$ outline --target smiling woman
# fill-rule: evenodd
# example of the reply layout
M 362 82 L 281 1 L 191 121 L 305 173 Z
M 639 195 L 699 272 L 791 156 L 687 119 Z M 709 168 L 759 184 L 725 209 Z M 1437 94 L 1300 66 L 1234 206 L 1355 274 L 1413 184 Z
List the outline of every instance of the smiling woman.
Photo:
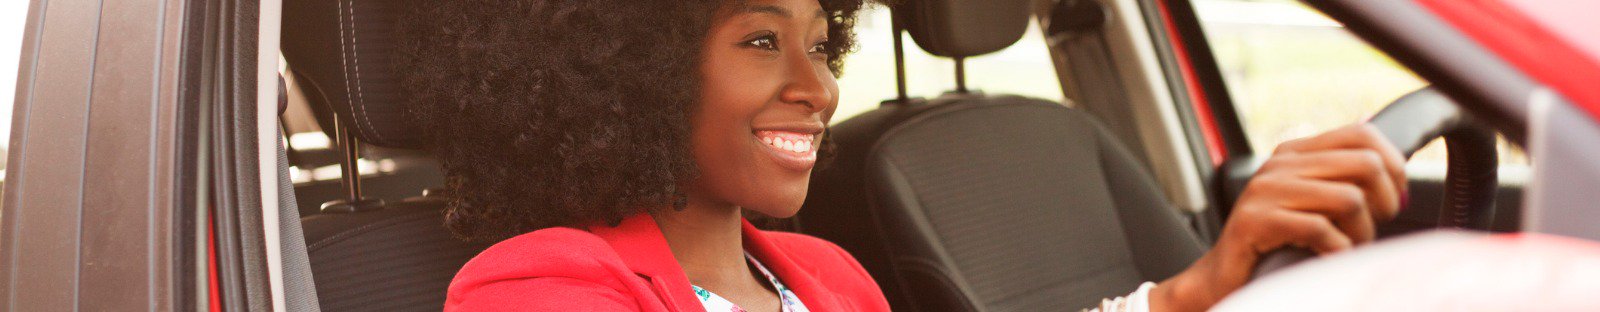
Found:
M 401 74 L 411 99 L 411 113 L 427 131 L 426 146 L 443 164 L 452 201 L 447 209 L 446 225 L 463 238 L 502 241 L 473 259 L 458 274 L 450 290 L 447 309 L 470 310 L 506 308 L 553 310 L 614 308 L 640 310 L 718 303 L 692 301 L 718 298 L 737 307 L 768 311 L 842 310 L 885 311 L 888 306 L 873 280 L 842 249 L 813 237 L 758 231 L 742 218 L 744 211 L 782 218 L 794 215 L 804 200 L 811 169 L 830 152 L 823 132 L 838 102 L 837 73 L 854 42 L 851 31 L 860 0 L 596 1 L 479 0 L 446 2 L 420 10 L 403 27 L 411 39 L 402 44 Z M 759 279 L 752 267 L 773 274 Z

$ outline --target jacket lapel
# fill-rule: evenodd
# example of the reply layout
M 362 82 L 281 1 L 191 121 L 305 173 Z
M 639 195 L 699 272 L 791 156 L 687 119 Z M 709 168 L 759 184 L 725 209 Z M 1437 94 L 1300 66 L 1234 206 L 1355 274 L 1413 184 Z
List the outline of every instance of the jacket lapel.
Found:
M 743 224 L 742 234 L 746 251 L 753 255 L 777 277 L 784 284 L 789 287 L 808 309 L 812 311 L 842 311 L 843 307 L 837 300 L 832 292 L 827 291 L 817 279 L 815 273 L 802 267 L 785 253 L 770 238 L 766 236 L 764 231 L 758 229 L 746 220 Z
M 649 281 L 656 295 L 660 298 L 670 311 L 693 312 L 703 312 L 704 308 L 694 295 L 688 279 L 673 255 L 658 225 L 649 214 L 640 214 L 624 219 L 617 227 L 597 226 L 590 227 L 589 231 L 606 241 L 616 252 L 629 268 Z
M 624 219 L 617 227 L 599 226 L 589 227 L 589 231 L 606 241 L 616 252 L 628 267 L 649 281 L 655 293 L 671 311 L 692 312 L 703 312 L 704 308 L 694 294 L 687 277 L 675 258 L 658 225 L 649 214 L 640 214 Z M 833 294 L 824 288 L 812 272 L 801 266 L 760 230 L 747 221 L 743 221 L 742 232 L 744 248 L 754 256 L 796 294 L 811 311 L 841 311 L 842 307 Z

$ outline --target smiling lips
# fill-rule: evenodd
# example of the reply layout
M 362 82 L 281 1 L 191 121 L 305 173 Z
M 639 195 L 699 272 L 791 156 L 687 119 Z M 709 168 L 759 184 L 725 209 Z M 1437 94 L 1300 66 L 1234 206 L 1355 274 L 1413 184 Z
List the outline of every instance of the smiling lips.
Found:
M 762 130 L 755 132 L 757 140 L 764 144 L 769 152 L 779 164 L 786 168 L 798 171 L 805 171 L 812 168 L 816 160 L 816 150 L 814 142 L 817 134 L 788 131 L 778 131 Z

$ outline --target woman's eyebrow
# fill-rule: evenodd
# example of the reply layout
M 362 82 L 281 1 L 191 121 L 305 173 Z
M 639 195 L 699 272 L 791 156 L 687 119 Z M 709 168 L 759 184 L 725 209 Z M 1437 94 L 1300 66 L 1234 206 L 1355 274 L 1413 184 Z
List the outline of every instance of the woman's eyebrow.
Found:
M 746 13 L 763 13 L 776 15 L 785 18 L 791 18 L 795 15 L 791 11 L 786 8 L 778 6 L 762 4 L 755 5 L 747 5 L 742 7 L 741 12 Z M 818 9 L 815 13 L 816 18 L 826 19 L 827 15 L 825 11 Z

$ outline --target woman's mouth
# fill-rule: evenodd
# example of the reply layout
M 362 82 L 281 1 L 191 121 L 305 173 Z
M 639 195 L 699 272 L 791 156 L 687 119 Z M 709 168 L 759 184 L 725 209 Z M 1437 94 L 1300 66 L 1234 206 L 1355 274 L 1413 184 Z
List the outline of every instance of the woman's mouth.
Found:
M 763 144 L 777 163 L 785 168 L 797 171 L 808 171 L 813 167 L 816 161 L 816 140 L 818 136 L 816 133 L 806 133 L 791 131 L 769 130 L 759 130 L 754 132 L 757 141 Z

